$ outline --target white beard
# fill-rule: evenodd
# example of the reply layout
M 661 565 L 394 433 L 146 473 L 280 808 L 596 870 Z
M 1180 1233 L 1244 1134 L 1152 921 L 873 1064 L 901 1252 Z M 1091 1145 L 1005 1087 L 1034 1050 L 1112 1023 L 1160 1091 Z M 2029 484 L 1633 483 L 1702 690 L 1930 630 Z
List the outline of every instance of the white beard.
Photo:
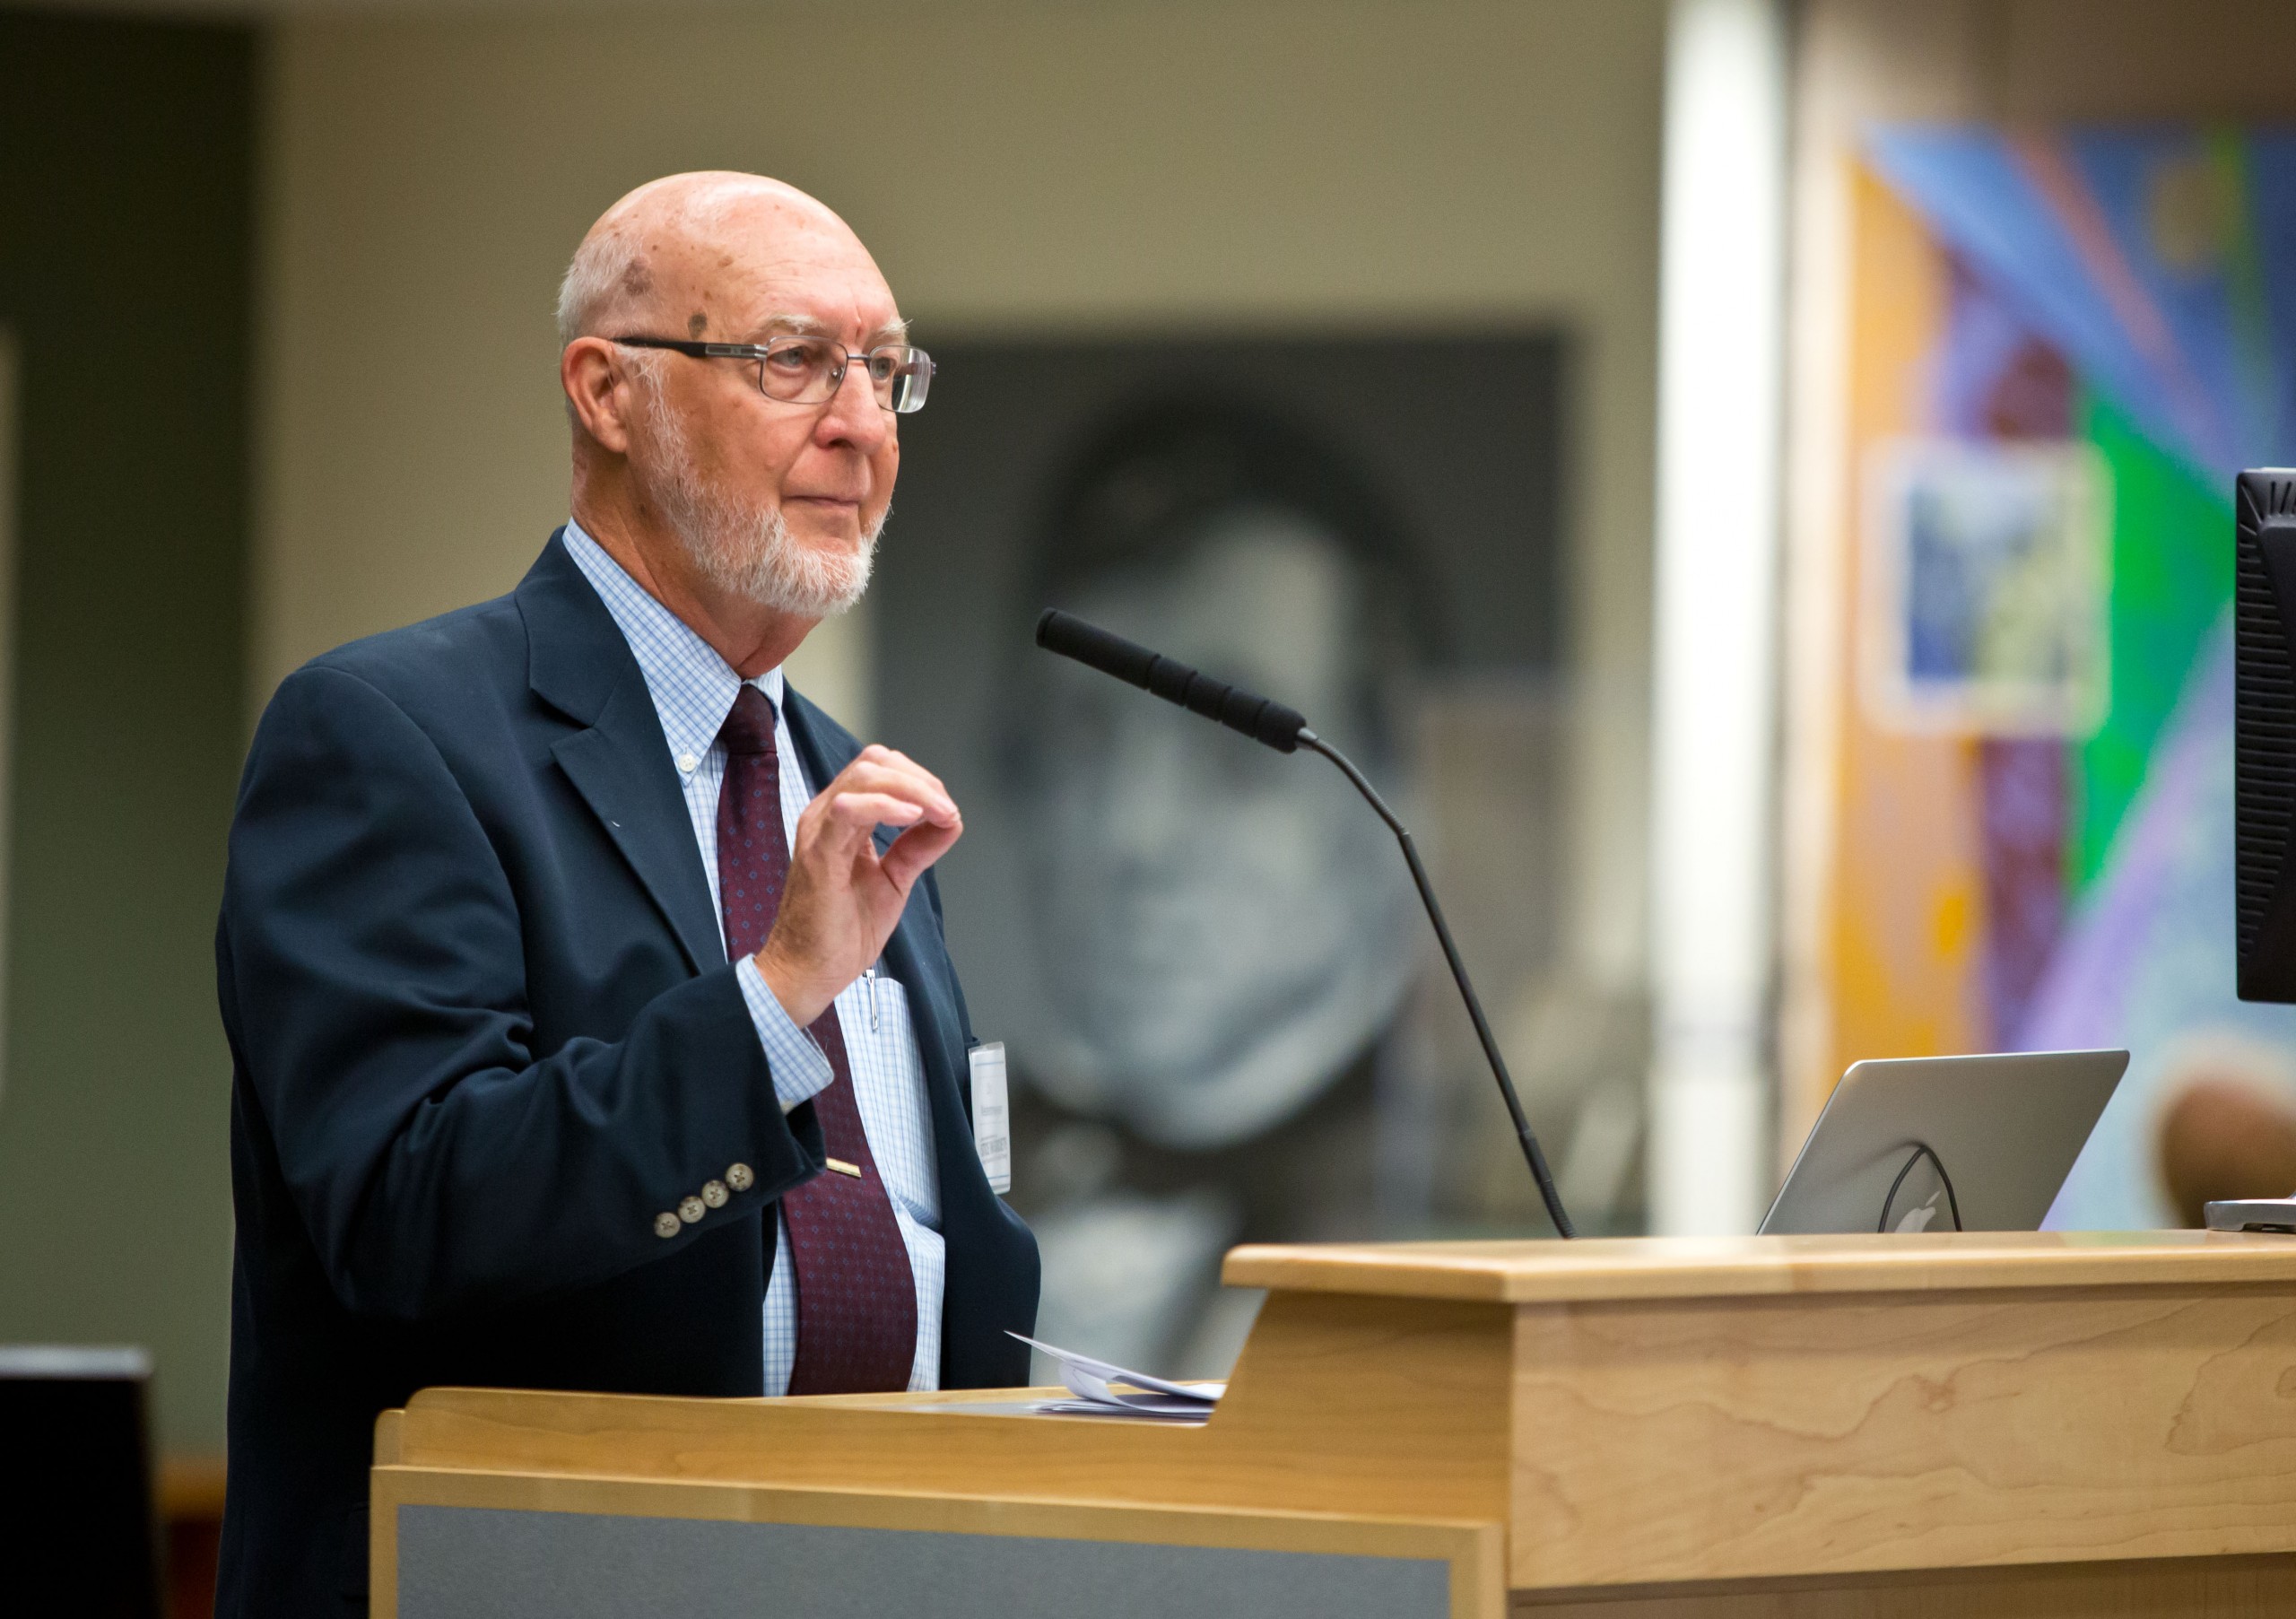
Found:
M 657 404 L 651 413 L 661 452 L 657 492 L 668 520 L 700 572 L 714 588 L 745 602 L 816 621 L 845 613 L 863 596 L 871 576 L 875 544 L 888 511 L 865 527 L 852 551 L 833 553 L 803 544 L 792 535 L 778 506 L 743 505 L 702 479 L 682 425 Z

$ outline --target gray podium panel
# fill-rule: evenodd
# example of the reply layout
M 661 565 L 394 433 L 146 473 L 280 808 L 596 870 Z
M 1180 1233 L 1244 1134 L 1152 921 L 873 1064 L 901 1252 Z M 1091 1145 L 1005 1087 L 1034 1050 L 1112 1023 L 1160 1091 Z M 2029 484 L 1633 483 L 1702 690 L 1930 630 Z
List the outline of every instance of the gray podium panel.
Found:
M 1222 1613 L 1279 1619 L 1448 1619 L 1450 1565 L 1445 1561 L 1022 1536 L 419 1505 L 398 1508 L 398 1619 L 608 1619 L 666 1614 L 789 1615 L 791 1619 L 873 1619 L 888 1615 L 977 1619 L 1049 1619 L 1089 1613 L 1109 1619 L 1189 1619 Z

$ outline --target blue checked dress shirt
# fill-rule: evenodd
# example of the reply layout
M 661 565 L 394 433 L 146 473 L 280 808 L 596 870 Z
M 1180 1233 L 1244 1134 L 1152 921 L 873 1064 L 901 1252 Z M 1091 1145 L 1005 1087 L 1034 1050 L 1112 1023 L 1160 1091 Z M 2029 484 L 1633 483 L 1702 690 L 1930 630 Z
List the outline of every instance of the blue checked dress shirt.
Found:
M 918 1339 L 909 1388 L 926 1391 L 937 1388 L 945 1263 L 930 1118 L 921 1061 L 900 983 L 874 970 L 835 998 L 862 1122 L 906 1247 L 917 1291 Z M 563 531 L 567 549 L 625 636 L 649 689 L 681 784 L 722 934 L 716 825 L 726 755 L 717 738 L 741 685 L 740 677 L 702 638 L 633 580 L 596 542 L 570 519 Z M 793 1023 L 747 956 L 735 968 L 785 1112 L 809 1099 L 833 1077 L 829 1060 L 804 1030 Z M 775 1260 L 764 1303 L 764 1390 L 770 1397 L 786 1393 L 796 1346 L 796 1281 L 786 1226 L 777 1218 Z M 751 681 L 774 706 L 783 825 L 791 830 L 812 795 L 782 713 L 783 677 L 778 667 Z

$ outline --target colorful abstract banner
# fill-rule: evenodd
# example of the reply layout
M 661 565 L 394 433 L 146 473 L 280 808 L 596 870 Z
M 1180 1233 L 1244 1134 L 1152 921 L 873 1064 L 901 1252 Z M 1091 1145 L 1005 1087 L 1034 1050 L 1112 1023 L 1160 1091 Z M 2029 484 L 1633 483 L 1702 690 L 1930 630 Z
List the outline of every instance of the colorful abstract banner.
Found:
M 2126 1045 L 2135 1055 L 2126 1081 L 2061 1198 L 2052 1223 L 2092 1227 L 2160 1225 L 2171 1218 L 2161 1145 L 2165 1112 L 2195 1085 L 2229 1081 L 2279 1096 L 2296 1118 L 2296 1008 L 2245 1005 L 2234 997 L 2230 720 L 2231 483 L 2242 466 L 2296 464 L 2296 131 L 2161 126 L 2109 130 L 1885 127 L 1870 132 L 1865 156 L 1890 197 L 1861 240 L 1892 241 L 1888 210 L 1908 210 L 1929 247 L 1858 265 L 1864 308 L 1883 315 L 1860 364 L 1918 391 L 1893 428 L 1980 452 L 1957 489 L 1982 489 L 1987 447 L 2006 465 L 2018 446 L 2054 444 L 2092 456 L 2108 482 L 2105 701 L 2057 737 L 1971 723 L 1954 753 L 1852 740 L 1842 780 L 1846 826 L 1912 789 L 1967 830 L 1949 841 L 1969 869 L 1893 867 L 1885 844 L 1845 841 L 1839 885 L 1869 903 L 1918 905 L 1913 882 L 1978 894 L 1973 937 L 1937 931 L 1937 962 L 1875 987 L 1870 964 L 1847 960 L 1837 976 L 1864 997 L 1932 994 L 1940 971 L 1964 974 L 1968 1042 L 2000 1049 Z M 1924 759 L 1923 786 L 1862 761 Z M 1856 446 L 1871 467 L 1906 453 L 1876 438 Z M 1846 1055 L 1895 1055 L 1860 1049 L 1855 1019 L 1837 1035 Z M 1885 736 L 1889 716 L 1866 711 L 1849 724 Z M 1912 1006 L 1866 1028 L 1910 1027 Z

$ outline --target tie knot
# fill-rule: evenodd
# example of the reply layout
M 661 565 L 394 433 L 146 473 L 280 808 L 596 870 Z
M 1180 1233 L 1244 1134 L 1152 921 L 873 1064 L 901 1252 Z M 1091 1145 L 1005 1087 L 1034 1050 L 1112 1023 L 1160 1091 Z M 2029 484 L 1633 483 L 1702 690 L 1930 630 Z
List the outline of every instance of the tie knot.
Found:
M 776 714 L 772 702 L 754 686 L 745 683 L 740 688 L 731 709 L 719 732 L 719 738 L 729 755 L 774 754 Z

